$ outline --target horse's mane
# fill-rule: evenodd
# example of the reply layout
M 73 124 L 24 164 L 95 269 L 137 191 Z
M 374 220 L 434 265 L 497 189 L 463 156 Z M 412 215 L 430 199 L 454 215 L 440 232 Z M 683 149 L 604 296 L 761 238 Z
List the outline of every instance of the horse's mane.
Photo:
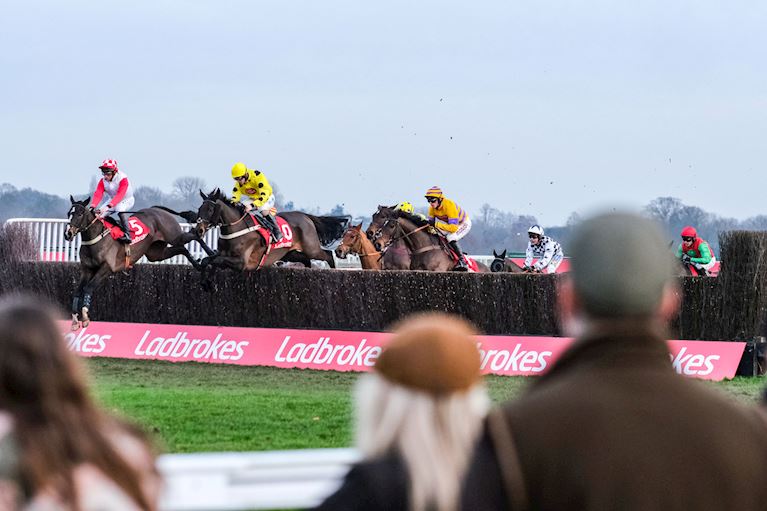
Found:
M 399 218 L 403 218 L 408 220 L 419 227 L 429 224 L 427 223 L 429 222 L 420 217 L 401 210 L 396 210 L 395 215 Z

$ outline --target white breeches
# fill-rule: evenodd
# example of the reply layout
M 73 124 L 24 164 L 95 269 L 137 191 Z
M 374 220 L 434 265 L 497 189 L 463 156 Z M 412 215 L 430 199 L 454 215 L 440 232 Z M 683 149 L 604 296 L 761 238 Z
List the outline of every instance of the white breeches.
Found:
M 274 207 L 275 202 L 275 198 L 273 193 L 264 203 L 261 207 L 256 207 L 257 211 L 263 215 L 270 215 L 274 216 L 276 214 L 276 210 Z M 243 195 L 240 200 L 242 204 L 249 205 L 254 204 L 254 200 L 247 196 Z
M 127 211 L 131 210 L 135 202 L 134 197 L 124 199 L 113 207 L 109 209 L 108 213 L 114 213 L 112 212 L 118 213 Z
M 467 235 L 470 230 L 472 225 L 470 217 L 467 216 L 466 220 L 461 224 L 460 224 L 458 229 L 455 233 L 451 233 L 446 231 L 440 230 L 441 233 L 446 236 L 447 241 L 458 241 Z

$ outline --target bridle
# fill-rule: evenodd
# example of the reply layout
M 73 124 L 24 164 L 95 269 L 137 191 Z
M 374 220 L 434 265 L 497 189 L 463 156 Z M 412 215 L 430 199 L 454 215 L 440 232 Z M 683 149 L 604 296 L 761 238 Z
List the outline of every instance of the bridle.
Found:
M 356 254 L 361 257 L 367 257 L 377 255 L 382 256 L 384 252 L 380 251 L 376 251 L 368 253 L 362 253 L 362 244 L 361 240 L 363 235 L 361 231 L 356 229 L 352 229 L 347 231 L 352 238 L 352 241 L 347 245 L 350 251 L 355 250 L 352 244 L 357 245 L 358 247 Z M 341 244 L 344 245 L 344 241 L 343 238 Z
M 70 216 L 70 221 L 68 225 L 69 229 L 71 233 L 71 239 L 73 239 L 79 234 L 86 231 L 99 220 L 98 216 L 94 214 L 93 220 L 89 222 L 86 226 L 78 225 L 73 225 L 71 219 L 74 214 L 74 210 Z M 80 204 L 76 204 L 72 206 L 72 210 L 82 209 L 83 211 L 81 218 L 81 220 L 84 216 L 85 212 L 89 210 L 93 213 L 93 208 L 87 208 Z M 80 243 L 86 245 L 91 244 L 96 242 L 90 239 L 91 243 L 87 242 L 88 241 Z M 109 232 L 106 228 L 104 232 L 108 233 Z M 101 238 L 96 239 L 98 242 Z M 77 223 L 82 223 L 82 219 L 81 221 Z
M 420 231 L 427 229 L 430 226 L 427 224 L 416 228 L 410 232 L 407 233 L 399 222 L 399 217 L 393 216 L 386 219 L 379 229 L 375 231 L 372 237 L 372 241 L 375 243 L 383 234 L 383 229 L 389 226 L 391 222 L 395 222 L 395 232 L 381 249 L 380 252 L 382 256 L 391 245 L 399 241 L 404 240 L 408 245 L 412 254 L 417 254 L 440 248 L 439 246 L 430 246 L 415 250 L 411 240 L 407 239 L 411 236 Z

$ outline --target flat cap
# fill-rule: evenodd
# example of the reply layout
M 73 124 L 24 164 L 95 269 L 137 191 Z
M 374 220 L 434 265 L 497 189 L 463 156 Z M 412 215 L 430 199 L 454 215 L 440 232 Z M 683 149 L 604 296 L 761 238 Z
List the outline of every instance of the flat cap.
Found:
M 476 333 L 473 327 L 466 321 L 456 316 L 434 312 L 412 316 L 395 326 L 393 336 L 383 350 L 375 365 L 375 371 L 388 380 L 407 387 L 438 395 L 470 389 L 481 377 L 480 368 L 480 355 L 473 337 Z
M 617 317 L 651 315 L 660 304 L 664 287 L 672 277 L 674 257 L 660 228 L 656 223 L 637 214 L 622 212 L 613 212 L 596 216 L 585 221 L 577 227 L 570 242 L 569 251 L 572 257 L 571 266 L 571 275 L 576 293 L 587 313 L 595 317 Z

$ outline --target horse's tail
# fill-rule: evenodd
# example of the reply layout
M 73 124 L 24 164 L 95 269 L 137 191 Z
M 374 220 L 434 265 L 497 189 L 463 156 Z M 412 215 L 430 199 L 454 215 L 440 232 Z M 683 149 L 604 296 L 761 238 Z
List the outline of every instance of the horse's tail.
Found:
M 158 205 L 153 206 L 153 208 L 157 208 L 183 218 L 190 223 L 195 223 L 197 220 L 197 212 L 189 210 L 180 212 L 176 212 L 176 211 L 166 207 Z
M 307 214 L 310 220 L 314 223 L 321 245 L 326 246 L 330 245 L 341 238 L 344 232 L 351 220 L 351 216 L 316 216 Z

